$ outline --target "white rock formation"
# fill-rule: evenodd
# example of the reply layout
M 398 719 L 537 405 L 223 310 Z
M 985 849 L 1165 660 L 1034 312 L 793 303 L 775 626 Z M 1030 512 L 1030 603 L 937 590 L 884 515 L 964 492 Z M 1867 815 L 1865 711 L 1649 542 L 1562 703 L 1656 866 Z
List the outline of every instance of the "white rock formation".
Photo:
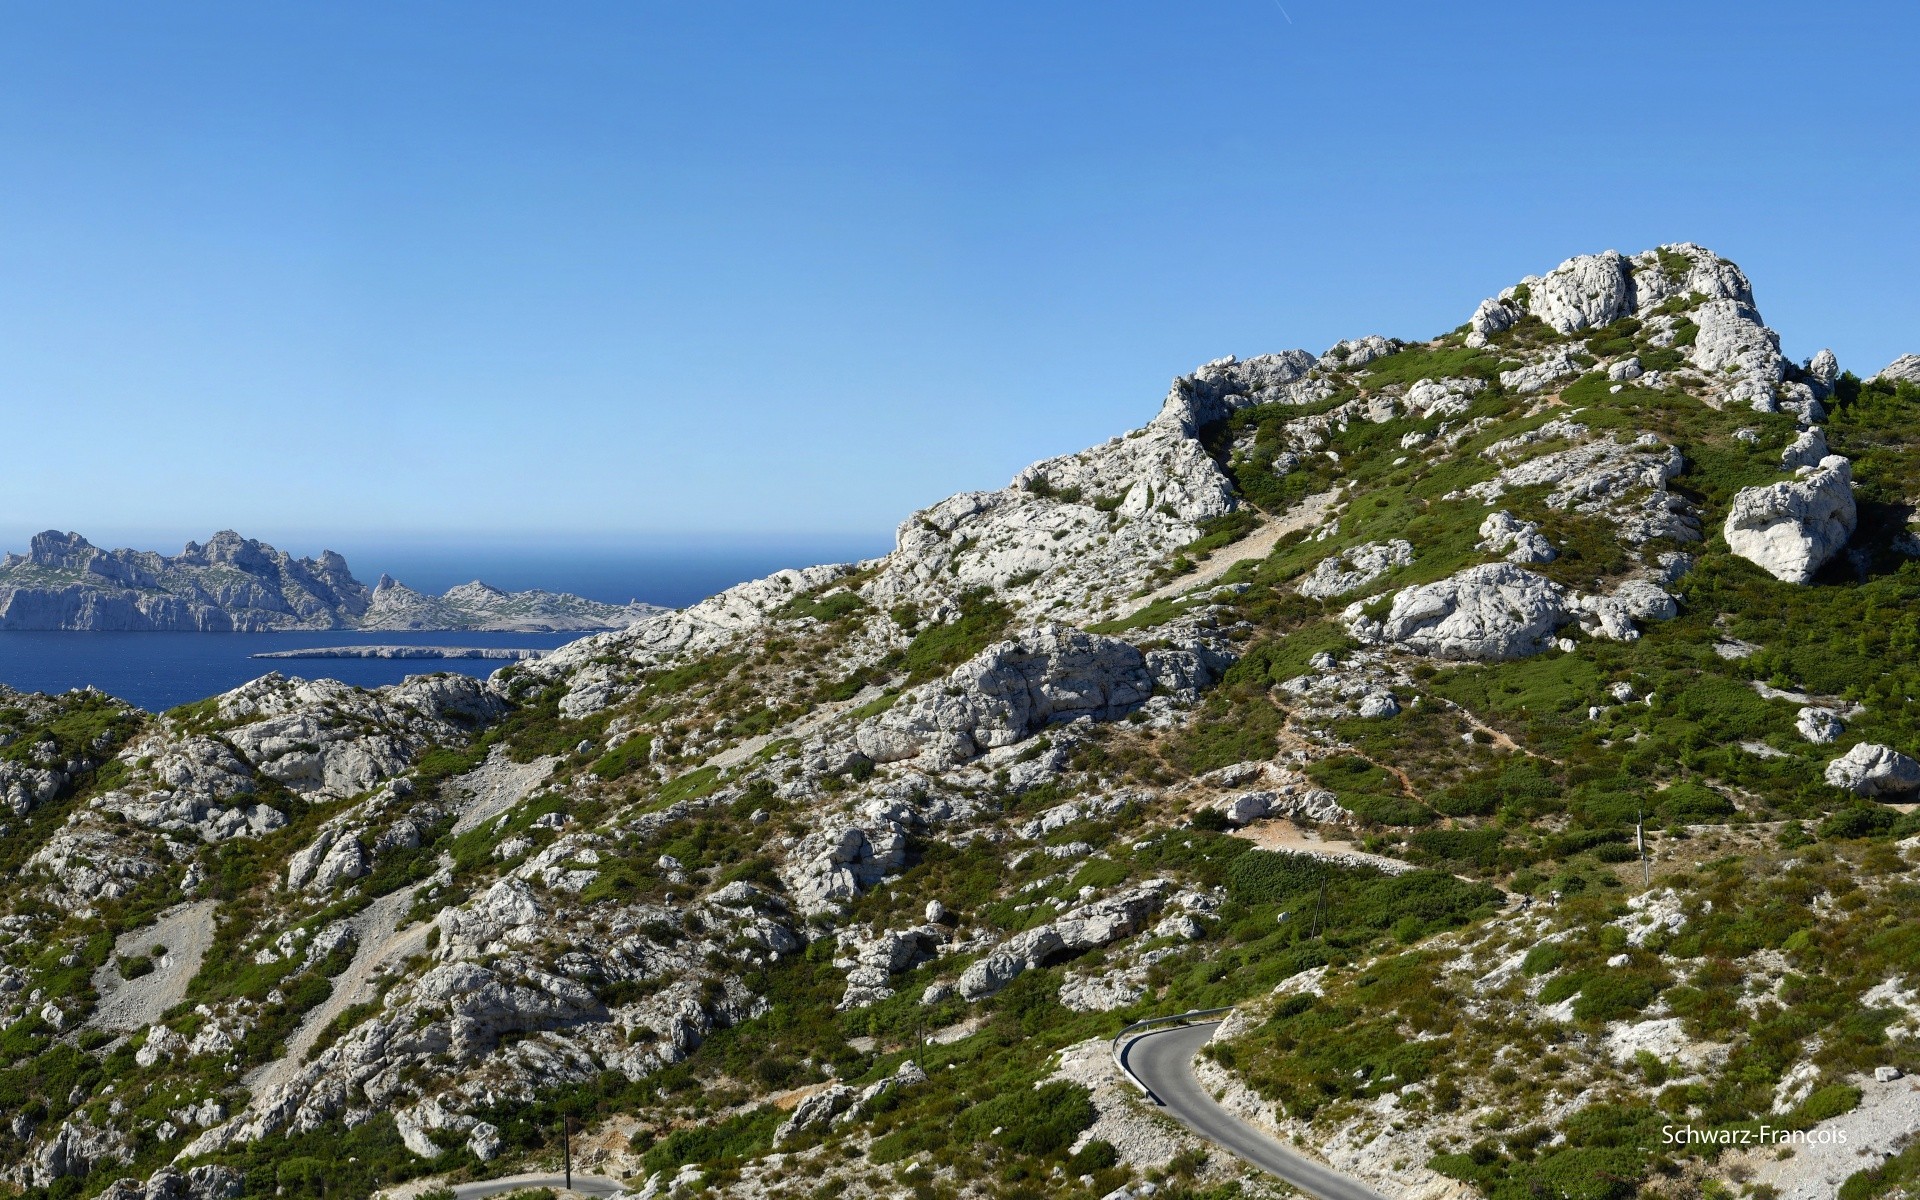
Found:
M 1811 743 L 1824 745 L 1834 742 L 1845 730 L 1845 725 L 1838 713 L 1833 709 L 1815 706 L 1809 706 L 1799 709 L 1796 720 L 1796 728 L 1802 738 Z
M 958 994 L 971 1001 L 995 993 L 1023 972 L 1105 944 L 1147 928 L 1147 920 L 1159 911 L 1170 884 L 1164 880 L 1156 880 L 1074 908 L 1052 921 L 1012 936 L 968 967 L 958 982 Z
M 1903 381 L 1920 385 L 1920 355 L 1908 354 L 1899 357 L 1872 377 L 1872 381 L 1894 383 Z
M 1829 763 L 1825 772 L 1826 782 L 1832 786 L 1869 798 L 1909 798 L 1920 789 L 1920 762 L 1883 744 L 1862 743 L 1853 747 L 1843 756 Z
M 1414 560 L 1412 545 L 1404 539 L 1394 539 L 1385 543 L 1369 542 L 1336 553 L 1321 561 L 1298 582 L 1297 589 L 1301 594 L 1316 599 L 1328 599 L 1367 585 L 1394 569 L 1411 565 Z
M 930 764 L 949 765 L 1019 741 L 1049 724 L 1087 716 L 1101 721 L 1117 718 L 1140 706 L 1152 694 L 1157 677 L 1205 684 L 1224 663 L 1195 651 L 1157 651 L 1158 658 L 1144 654 L 1128 643 L 1052 622 L 989 647 L 944 679 L 905 693 L 887 712 L 868 719 L 854 733 L 859 751 L 880 764 L 918 757 Z
M 1819 568 L 1843 548 L 1855 529 L 1857 517 L 1848 459 L 1830 455 L 1796 481 L 1743 489 L 1735 497 L 1723 529 L 1730 550 L 1786 582 L 1807 583 Z
M 1781 469 L 1794 472 L 1803 467 L 1816 468 L 1830 453 L 1824 431 L 1816 426 L 1799 432 L 1794 439 L 1783 451 L 1781 457 Z
M 1489 514 L 1478 529 L 1480 540 L 1475 549 L 1503 555 L 1508 562 L 1523 565 L 1538 565 L 1550 563 L 1557 558 L 1557 552 L 1535 522 L 1520 520 L 1502 508 Z
M 1377 619 L 1365 615 L 1360 606 L 1351 606 L 1345 615 L 1354 637 L 1371 644 L 1392 644 L 1412 651 L 1452 659 L 1511 659 L 1534 653 L 1550 645 L 1555 632 L 1572 618 L 1569 593 L 1559 585 L 1508 563 L 1474 566 L 1434 583 L 1408 588 L 1396 594 L 1385 617 Z

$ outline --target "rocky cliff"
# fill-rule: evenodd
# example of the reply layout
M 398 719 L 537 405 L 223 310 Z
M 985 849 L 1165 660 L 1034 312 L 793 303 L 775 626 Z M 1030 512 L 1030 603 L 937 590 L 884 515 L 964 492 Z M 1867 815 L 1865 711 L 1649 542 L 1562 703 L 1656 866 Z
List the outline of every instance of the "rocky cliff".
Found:
M 99 549 L 78 534 L 49 531 L 35 535 L 27 555 L 9 554 L 0 560 L 0 629 L 31 630 L 245 632 L 292 629 L 467 630 L 553 631 L 619 628 L 659 609 L 645 604 L 613 605 L 546 591 L 506 592 L 475 581 L 436 597 L 416 592 L 385 576 L 371 590 L 353 576 L 344 558 L 330 550 L 317 558 L 295 558 L 264 543 L 225 530 L 170 557 L 149 551 Z
M 1204 1063 L 1210 1093 L 1389 1197 L 1709 1195 L 1885 1195 L 1920 1175 L 1899 1137 L 1920 1128 L 1920 965 L 1910 937 L 1920 848 L 1920 540 L 1907 526 L 1920 478 L 1920 390 L 1901 364 L 1864 381 L 1824 353 L 1787 358 L 1739 268 L 1697 245 L 1578 257 L 1463 310 L 1468 322 L 1427 342 L 1361 336 L 1328 349 L 1219 359 L 1179 378 L 1141 428 L 910 516 L 883 558 L 782 572 L 475 680 L 426 675 L 374 692 L 274 676 L 151 719 L 96 695 L 8 699 L 0 714 L 10 819 L 0 830 L 0 1162 L 34 1196 L 360 1195 L 423 1176 L 453 1181 L 554 1164 L 565 1113 L 575 1162 L 644 1195 L 1210 1198 L 1268 1192 L 1149 1108 L 1114 1070 L 1106 1039 L 1132 1019 L 1195 1007 L 1236 1006 Z M 1661 1134 L 1766 1126 L 1806 1134 L 1793 1153 L 1720 1154 Z M 1879 1130 L 1867 1157 L 1832 1133 Z

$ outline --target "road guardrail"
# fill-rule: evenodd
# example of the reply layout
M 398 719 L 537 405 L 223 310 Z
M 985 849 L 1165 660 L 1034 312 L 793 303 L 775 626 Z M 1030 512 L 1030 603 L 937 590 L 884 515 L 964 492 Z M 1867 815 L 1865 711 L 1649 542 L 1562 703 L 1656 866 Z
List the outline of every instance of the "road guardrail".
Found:
M 1112 1042 L 1112 1053 L 1115 1064 L 1127 1079 L 1131 1082 L 1149 1099 L 1157 1105 L 1162 1103 L 1147 1085 L 1137 1077 L 1124 1060 L 1122 1044 L 1134 1031 L 1158 1024 L 1189 1021 L 1196 1018 L 1232 1012 L 1233 1006 L 1215 1008 L 1190 1010 L 1181 1013 L 1149 1018 L 1129 1024 L 1116 1034 Z

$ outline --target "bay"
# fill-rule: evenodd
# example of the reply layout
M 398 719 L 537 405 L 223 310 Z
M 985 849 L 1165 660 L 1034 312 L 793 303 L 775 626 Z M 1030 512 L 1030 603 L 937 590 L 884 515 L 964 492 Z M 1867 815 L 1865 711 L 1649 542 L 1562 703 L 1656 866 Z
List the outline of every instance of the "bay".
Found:
M 333 631 L 248 633 L 193 633 L 0 631 L 0 682 L 19 690 L 57 693 L 87 685 L 154 712 L 223 692 L 273 671 L 304 678 L 333 678 L 368 689 L 398 682 L 408 675 L 447 670 L 483 677 L 508 664 L 487 659 L 328 659 L 260 660 L 249 657 L 254 653 L 333 646 L 381 644 L 555 648 L 581 636 L 574 633 L 405 632 Z
M 0 631 L 0 683 L 25 691 L 61 692 L 88 685 L 154 712 L 223 692 L 272 671 L 305 678 L 331 678 L 368 688 L 396 683 L 409 675 L 448 670 L 484 677 L 506 664 L 494 659 L 342 659 L 258 660 L 254 653 L 333 646 L 393 644 L 552 649 L 578 638 L 579 633 L 333 631 L 256 633 L 179 633 Z M 593 549 L 417 542 L 345 547 L 356 570 L 388 571 L 414 587 L 435 591 L 476 578 L 510 590 L 538 587 L 617 603 L 632 599 L 678 608 L 781 568 L 853 560 L 886 551 L 886 538 L 685 541 Z

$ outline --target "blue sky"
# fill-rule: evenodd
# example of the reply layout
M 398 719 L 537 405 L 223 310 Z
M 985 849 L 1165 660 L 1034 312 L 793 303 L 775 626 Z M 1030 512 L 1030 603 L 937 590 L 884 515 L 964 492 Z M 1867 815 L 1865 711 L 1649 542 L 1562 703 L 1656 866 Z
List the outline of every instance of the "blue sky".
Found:
M 0 393 L 7 413 L 0 535 L 10 547 L 47 525 L 164 548 L 228 525 L 302 550 L 382 540 L 797 533 L 883 535 L 912 509 L 959 489 L 1000 486 L 1027 461 L 1089 445 L 1151 417 L 1170 377 L 1219 354 L 1309 348 L 1368 332 L 1425 337 L 1463 321 L 1481 296 L 1578 252 L 1697 240 L 1742 263 L 1795 358 L 1828 345 L 1863 375 L 1920 344 L 1920 144 L 1910 53 L 1920 26 L 1912 6 L 1760 3 L 1462 6 L 1234 0 L 1197 4 L 88 3 L 0 6 Z

